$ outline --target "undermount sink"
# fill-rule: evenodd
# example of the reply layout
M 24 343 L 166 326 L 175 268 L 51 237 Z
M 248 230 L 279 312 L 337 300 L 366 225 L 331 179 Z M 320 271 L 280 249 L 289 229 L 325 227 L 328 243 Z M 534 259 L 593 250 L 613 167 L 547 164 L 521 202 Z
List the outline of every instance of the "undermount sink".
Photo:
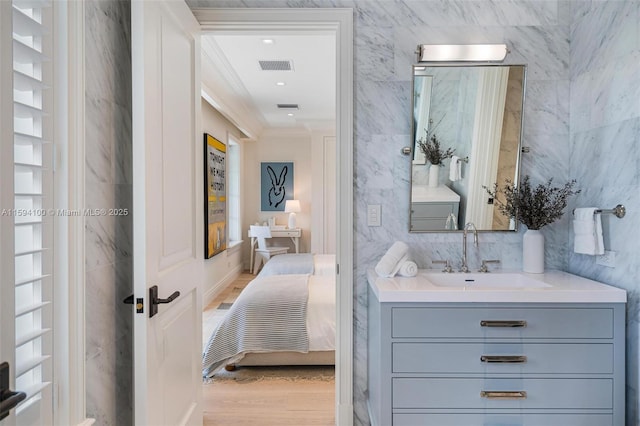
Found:
M 518 273 L 423 273 L 424 277 L 435 286 L 444 287 L 486 288 L 539 288 L 552 287 L 548 284 Z

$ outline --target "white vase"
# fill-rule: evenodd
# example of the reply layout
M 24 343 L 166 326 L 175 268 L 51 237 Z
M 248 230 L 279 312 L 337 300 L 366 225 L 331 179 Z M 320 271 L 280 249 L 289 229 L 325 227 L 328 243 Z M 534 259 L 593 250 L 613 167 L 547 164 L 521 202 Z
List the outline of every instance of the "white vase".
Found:
M 440 167 L 439 165 L 435 165 L 431 164 L 429 170 L 429 175 L 428 186 L 431 187 L 437 187 L 439 183 L 439 171 Z
M 527 230 L 523 236 L 523 272 L 532 273 L 544 273 L 544 236 L 540 230 Z

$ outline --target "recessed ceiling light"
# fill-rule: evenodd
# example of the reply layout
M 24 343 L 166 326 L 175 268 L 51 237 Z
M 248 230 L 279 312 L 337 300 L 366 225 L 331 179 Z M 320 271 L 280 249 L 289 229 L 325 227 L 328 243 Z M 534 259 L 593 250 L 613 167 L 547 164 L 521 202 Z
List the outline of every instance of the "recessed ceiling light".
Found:
M 272 39 L 264 39 L 262 40 L 263 44 L 274 44 L 274 40 Z
M 284 86 L 287 84 L 284 82 L 276 82 L 276 85 L 279 86 Z
M 287 114 L 289 117 L 293 117 L 295 115 L 293 113 L 289 113 Z

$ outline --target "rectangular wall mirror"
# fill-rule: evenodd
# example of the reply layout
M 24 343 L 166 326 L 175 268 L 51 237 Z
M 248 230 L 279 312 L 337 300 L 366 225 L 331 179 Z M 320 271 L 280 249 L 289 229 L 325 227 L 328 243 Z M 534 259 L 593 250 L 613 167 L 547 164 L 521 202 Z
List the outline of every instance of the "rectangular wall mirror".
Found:
M 483 186 L 492 188 L 495 182 L 502 187 L 507 179 L 516 183 L 519 177 L 526 67 L 523 65 L 431 65 L 426 66 L 414 65 L 413 82 L 412 154 L 409 232 L 449 232 L 463 229 L 466 223 L 473 222 L 480 231 L 515 231 L 517 224 L 500 213 Z M 441 166 L 432 166 L 420 148 L 418 141 L 431 141 L 434 135 L 442 152 L 451 149 L 454 157 L 444 159 Z M 430 167 L 437 167 L 437 173 L 430 172 Z

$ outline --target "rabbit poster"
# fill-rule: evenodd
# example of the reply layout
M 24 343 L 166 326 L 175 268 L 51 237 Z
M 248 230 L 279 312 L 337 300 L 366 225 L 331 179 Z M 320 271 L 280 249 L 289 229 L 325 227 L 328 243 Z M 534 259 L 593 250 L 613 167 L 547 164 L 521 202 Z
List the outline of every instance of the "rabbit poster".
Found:
M 261 211 L 284 211 L 286 200 L 294 199 L 293 187 L 294 175 L 294 169 L 293 162 L 263 162 L 261 165 Z
M 210 258 L 226 249 L 226 198 L 225 175 L 226 145 L 210 135 L 205 133 L 205 159 L 206 181 L 205 189 L 206 193 L 205 228 L 205 258 Z

